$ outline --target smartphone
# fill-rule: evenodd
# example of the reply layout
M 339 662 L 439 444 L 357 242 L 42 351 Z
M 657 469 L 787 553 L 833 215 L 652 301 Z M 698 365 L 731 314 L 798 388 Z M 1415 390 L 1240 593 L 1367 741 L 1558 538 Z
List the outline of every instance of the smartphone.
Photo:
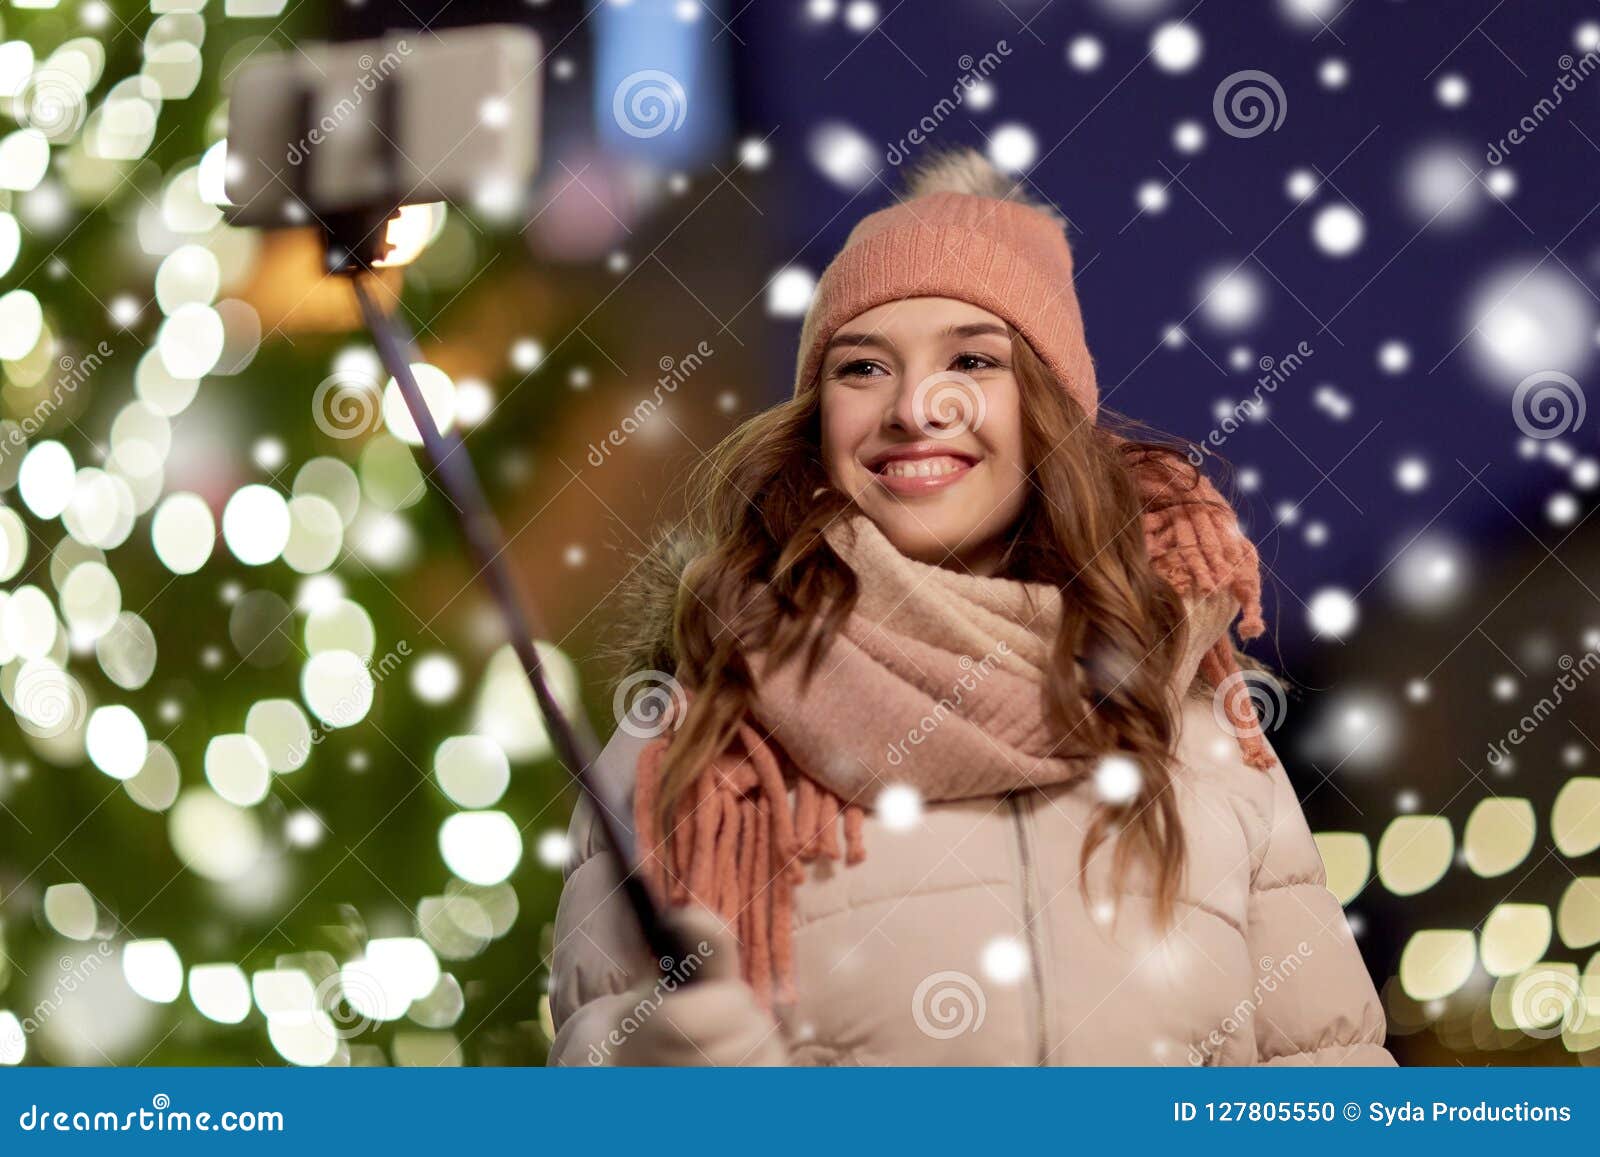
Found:
M 373 40 L 310 45 L 294 51 L 253 56 L 236 71 L 230 91 L 224 186 L 227 218 L 234 224 L 265 227 L 309 224 L 317 217 L 349 211 L 393 209 L 408 203 L 443 201 L 468 204 L 519 196 L 531 181 L 537 166 L 542 50 L 534 31 L 517 25 L 482 25 L 442 32 L 404 32 Z

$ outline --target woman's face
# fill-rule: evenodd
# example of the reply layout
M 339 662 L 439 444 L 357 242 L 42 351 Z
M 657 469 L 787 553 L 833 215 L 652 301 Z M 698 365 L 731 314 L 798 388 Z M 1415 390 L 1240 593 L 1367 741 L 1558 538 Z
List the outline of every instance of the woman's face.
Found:
M 823 462 L 832 483 L 855 501 L 902 553 L 919 561 L 992 575 L 1025 505 L 1027 465 L 1024 461 L 1020 394 L 1011 363 L 1011 330 L 1002 319 L 974 305 L 946 298 L 924 297 L 891 302 L 862 313 L 840 328 L 825 350 L 820 372 Z

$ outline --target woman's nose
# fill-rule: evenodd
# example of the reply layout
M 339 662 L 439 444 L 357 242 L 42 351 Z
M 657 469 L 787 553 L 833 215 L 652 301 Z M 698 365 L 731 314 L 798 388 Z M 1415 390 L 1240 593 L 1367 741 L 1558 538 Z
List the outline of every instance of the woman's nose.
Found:
M 975 428 L 981 420 L 984 400 L 980 385 L 968 375 L 952 371 L 933 369 L 919 376 L 906 375 L 899 384 L 886 415 L 886 420 L 899 429 L 917 432 L 926 437 L 947 437 Z
M 886 428 L 903 432 L 914 432 L 920 429 L 917 410 L 916 390 L 917 380 L 908 376 L 902 378 L 888 399 L 884 414 L 884 423 Z

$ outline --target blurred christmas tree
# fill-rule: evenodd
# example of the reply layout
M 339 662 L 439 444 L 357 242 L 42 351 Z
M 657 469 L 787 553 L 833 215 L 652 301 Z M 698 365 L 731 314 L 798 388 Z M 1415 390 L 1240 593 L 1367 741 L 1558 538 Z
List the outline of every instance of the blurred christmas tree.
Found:
M 470 587 L 452 532 L 406 441 L 414 437 L 369 349 L 346 336 L 356 319 L 345 287 L 319 278 L 315 236 L 231 228 L 220 212 L 228 79 L 250 52 L 286 48 L 305 19 L 275 0 L 160 0 L 151 6 L 36 2 L 6 10 L 0 43 L 0 163 L 0 686 L 8 710 L 0 731 L 0 1063 L 516 1063 L 542 1059 L 540 922 L 553 910 L 564 852 L 562 786 L 520 672 Z M 435 205 L 410 216 L 418 244 L 431 243 L 405 299 L 420 329 L 430 397 L 462 428 L 494 410 L 493 377 L 524 378 L 545 356 L 531 337 L 491 361 L 436 341 L 428 323 L 481 270 L 482 229 Z M 484 428 L 483 450 L 513 483 L 527 463 Z M 558 657 L 562 694 L 578 704 L 577 672 Z M 531 389 L 518 398 L 519 418 L 542 404 Z

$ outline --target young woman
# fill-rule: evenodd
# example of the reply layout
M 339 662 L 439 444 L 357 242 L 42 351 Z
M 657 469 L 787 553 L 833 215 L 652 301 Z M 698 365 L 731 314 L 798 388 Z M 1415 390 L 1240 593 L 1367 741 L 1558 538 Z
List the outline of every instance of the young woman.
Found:
M 1260 731 L 1229 633 L 1261 634 L 1259 562 L 1227 502 L 1170 447 L 1122 439 L 1102 425 L 1061 219 L 1024 200 L 975 153 L 956 153 L 925 167 L 902 203 L 866 217 L 820 280 L 802 332 L 795 397 L 741 425 L 695 476 L 688 535 L 665 542 L 637 582 L 642 636 L 632 670 L 661 681 L 674 700 L 649 728 L 627 718 L 602 756 L 602 775 L 631 808 L 648 880 L 697 945 L 691 958 L 662 965 L 646 957 L 617 888 L 618 866 L 581 808 L 556 925 L 550 999 L 557 1031 L 551 1064 L 1288 1064 L 1389 1065 L 1384 1015 L 1291 786 Z

